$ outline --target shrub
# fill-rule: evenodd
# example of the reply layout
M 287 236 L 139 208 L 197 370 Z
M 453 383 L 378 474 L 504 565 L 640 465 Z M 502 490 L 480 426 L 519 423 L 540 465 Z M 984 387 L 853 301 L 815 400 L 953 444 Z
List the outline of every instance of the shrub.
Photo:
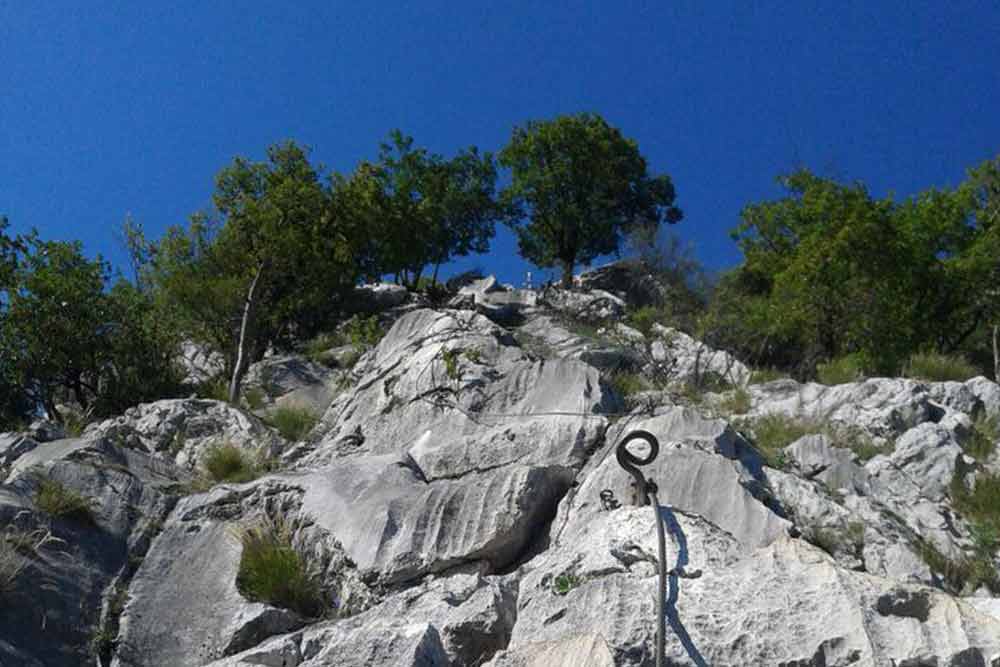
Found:
M 368 317 L 355 316 L 348 321 L 344 327 L 344 331 L 350 343 L 366 349 L 374 347 L 386 333 L 379 321 L 377 316 L 373 315 Z
M 817 365 L 816 374 L 819 382 L 826 385 L 833 385 L 849 383 L 863 379 L 866 365 L 861 354 L 848 354 Z
M 196 388 L 195 392 L 199 398 L 216 400 L 224 402 L 228 402 L 228 380 L 224 375 L 219 375 L 200 383 Z
M 35 496 L 35 504 L 41 510 L 53 516 L 79 520 L 85 522 L 92 522 L 94 518 L 91 502 L 75 491 L 50 478 L 38 477 L 39 486 Z
M 282 406 L 275 409 L 268 418 L 268 423 L 278 430 L 281 435 L 287 440 L 295 442 L 304 438 L 318 422 L 318 415 L 306 408 Z
M 229 443 L 214 446 L 207 451 L 202 460 L 202 464 L 210 479 L 216 482 L 241 483 L 253 480 L 260 475 L 260 468 L 245 451 Z
M 980 375 L 980 371 L 962 356 L 929 352 L 912 354 L 904 372 L 909 377 L 933 382 L 954 381 L 964 381 Z
M 626 323 L 648 337 L 652 336 L 654 323 L 664 324 L 671 321 L 672 314 L 667 308 L 650 306 L 645 306 L 632 311 L 627 317 Z
M 557 595 L 566 595 L 573 589 L 579 586 L 584 581 L 579 577 L 570 573 L 562 573 L 554 578 L 553 583 L 553 593 Z
M 931 543 L 925 540 L 918 538 L 915 546 L 918 553 L 932 571 L 940 575 L 944 584 L 956 593 L 961 593 L 965 590 L 974 590 L 984 585 L 994 593 L 1000 592 L 1000 576 L 993 565 L 991 557 L 985 557 L 978 554 L 972 557 L 964 556 L 958 559 L 951 559 L 946 556 Z
M 313 362 L 324 365 L 331 365 L 332 359 L 327 353 L 331 349 L 337 347 L 342 344 L 342 340 L 336 335 L 331 333 L 321 333 L 304 344 L 303 349 L 304 354 Z
M 321 585 L 310 575 L 304 557 L 293 547 L 291 531 L 281 519 L 265 519 L 256 525 L 242 529 L 239 534 L 242 552 L 236 583 L 240 592 L 250 600 L 264 602 L 294 611 L 307 618 L 315 618 L 325 614 L 327 607 Z

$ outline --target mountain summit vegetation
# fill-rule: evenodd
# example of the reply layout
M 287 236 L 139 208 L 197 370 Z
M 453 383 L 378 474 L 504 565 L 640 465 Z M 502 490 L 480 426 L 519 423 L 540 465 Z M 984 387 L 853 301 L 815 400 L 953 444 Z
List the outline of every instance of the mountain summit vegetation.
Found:
M 636 317 L 647 323 L 660 319 L 760 367 L 807 379 L 833 364 L 860 375 L 901 373 L 916 354 L 946 354 L 996 376 L 1000 351 L 1000 159 L 973 168 L 964 182 L 952 189 L 932 189 L 904 199 L 873 197 L 861 183 L 841 183 L 803 170 L 781 177 L 785 197 L 746 205 L 732 236 L 745 256 L 742 264 L 708 282 L 698 263 L 656 250 L 662 225 L 682 220 L 670 176 L 652 174 L 636 143 L 595 113 L 529 122 L 517 128 L 496 157 L 473 146 L 448 157 L 432 153 L 398 130 L 391 132 L 373 161 L 362 160 L 351 174 L 330 174 L 310 160 L 308 149 L 290 141 L 271 146 L 262 162 L 237 157 L 217 174 L 211 207 L 168 229 L 161 239 L 147 239 L 140 224 L 128 219 L 122 231 L 134 274 L 127 280 L 100 257 L 86 258 L 80 243 L 43 240 L 37 232 L 12 237 L 5 219 L 0 224 L 0 419 L 8 426 L 42 414 L 61 421 L 60 403 L 92 416 L 113 415 L 138 402 L 190 392 L 177 365 L 182 344 L 195 343 L 221 359 L 228 401 L 237 402 L 245 369 L 269 349 L 287 349 L 328 330 L 354 313 L 351 291 L 362 279 L 390 278 L 412 290 L 440 290 L 439 268 L 457 256 L 487 252 L 499 221 L 516 231 L 522 256 L 541 267 L 559 267 L 562 287 L 572 287 L 574 267 L 631 248 L 637 270 L 654 273 L 674 288 Z M 499 167 L 509 170 L 508 186 L 498 189 Z

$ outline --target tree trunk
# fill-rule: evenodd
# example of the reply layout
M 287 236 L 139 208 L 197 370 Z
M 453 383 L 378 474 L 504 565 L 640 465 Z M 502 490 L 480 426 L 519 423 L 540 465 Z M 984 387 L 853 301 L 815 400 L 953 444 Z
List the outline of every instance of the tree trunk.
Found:
M 440 263 L 436 263 L 434 269 L 433 273 L 432 282 L 433 286 L 436 287 L 438 283 L 438 278 Z
M 992 340 L 994 363 L 994 381 L 1000 381 L 1000 341 L 997 340 L 1000 338 L 1000 325 L 994 324 L 992 334 Z
M 562 266 L 563 270 L 562 277 L 562 287 L 565 289 L 571 289 L 573 285 L 573 278 L 574 260 L 562 260 Z
M 257 291 L 265 266 L 262 262 L 258 267 L 247 293 L 241 324 L 236 361 L 234 366 L 228 394 L 230 403 L 236 405 L 239 399 L 241 382 L 247 366 L 248 358 L 248 347 L 257 304 Z

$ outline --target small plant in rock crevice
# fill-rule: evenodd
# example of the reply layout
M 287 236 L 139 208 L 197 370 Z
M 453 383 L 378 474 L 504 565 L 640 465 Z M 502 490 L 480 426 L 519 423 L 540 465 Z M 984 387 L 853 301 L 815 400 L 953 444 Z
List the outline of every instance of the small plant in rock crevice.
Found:
M 42 511 L 53 516 L 66 518 L 83 522 L 94 522 L 92 502 L 75 491 L 67 487 L 58 481 L 47 477 L 38 477 L 38 487 L 35 497 L 35 504 Z
M 562 596 L 568 594 L 569 592 L 583 583 L 583 579 L 575 574 L 565 572 L 558 575 L 553 579 L 552 588 L 554 594 Z
M 744 414 L 750 411 L 752 404 L 751 396 L 748 390 L 743 387 L 739 387 L 724 395 L 717 405 L 717 409 L 722 415 L 726 416 Z
M 459 380 L 461 376 L 459 361 L 461 355 L 461 351 L 456 349 L 445 349 L 441 351 L 441 357 L 445 366 L 445 372 L 448 378 L 452 380 Z
M 272 411 L 266 419 L 267 423 L 276 428 L 285 439 L 294 442 L 304 439 L 320 419 L 311 409 L 288 406 L 280 406 Z
M 38 554 L 40 550 L 49 546 L 65 544 L 63 540 L 57 538 L 46 528 L 26 529 L 18 528 L 11 524 L 0 532 L 0 596 L 13 590 L 17 579 L 26 568 L 30 557 Z
M 322 587 L 318 580 L 310 574 L 306 560 L 293 544 L 291 527 L 281 519 L 266 518 L 253 525 L 240 529 L 238 535 L 242 548 L 242 552 L 236 582 L 238 590 L 250 600 L 263 602 L 294 611 L 306 618 L 319 618 L 327 612 L 328 607 Z
M 211 481 L 222 483 L 242 483 L 258 478 L 262 472 L 261 467 L 249 454 L 242 449 L 230 443 L 225 443 L 211 447 L 203 456 L 201 463 Z
M 992 456 L 996 448 L 996 443 L 1000 436 L 1000 419 L 995 416 L 989 417 L 984 414 L 978 416 L 974 421 L 971 433 L 963 444 L 964 451 L 978 461 L 985 461 Z
M 934 382 L 955 381 L 963 382 L 981 374 L 979 370 L 963 357 L 955 355 L 947 355 L 934 352 L 914 353 L 910 358 L 903 373 L 908 377 Z

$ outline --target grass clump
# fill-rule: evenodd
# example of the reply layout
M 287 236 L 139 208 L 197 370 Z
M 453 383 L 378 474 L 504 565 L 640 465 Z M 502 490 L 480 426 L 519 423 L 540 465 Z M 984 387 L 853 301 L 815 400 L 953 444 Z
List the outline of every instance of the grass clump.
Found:
M 990 458 L 995 450 L 997 441 L 1000 437 L 1000 423 L 996 416 L 992 417 L 981 415 L 974 421 L 971 434 L 963 445 L 965 452 L 980 462 Z
M 967 519 L 983 527 L 987 527 L 1000 533 L 1000 476 L 993 474 L 982 474 L 976 480 L 974 487 L 970 490 L 966 487 L 963 477 L 957 473 L 952 481 L 950 490 L 954 508 Z
M 8 593 L 14 589 L 16 580 L 29 564 L 27 558 L 36 554 L 43 548 L 51 544 L 66 544 L 63 540 L 53 536 L 49 530 L 41 528 L 30 530 L 21 529 L 9 524 L 4 531 L 0 533 L 0 595 Z
M 905 373 L 908 377 L 934 382 L 953 381 L 964 381 L 980 375 L 980 371 L 963 357 L 958 355 L 949 355 L 933 352 L 912 354 L 906 366 Z
M 858 381 L 864 378 L 865 362 L 859 354 L 847 354 L 817 365 L 816 373 L 818 381 L 825 385 L 838 385 Z
M 461 355 L 461 351 L 456 349 L 445 349 L 440 352 L 445 365 L 445 371 L 448 378 L 452 380 L 458 380 L 461 376 L 459 365 L 459 360 Z
M 734 390 L 726 394 L 718 404 L 718 409 L 721 414 L 726 415 L 734 415 L 745 414 L 750 411 L 752 405 L 751 396 L 748 390 L 742 387 L 739 387 Z
M 282 406 L 275 409 L 270 415 L 267 420 L 270 425 L 277 429 L 282 436 L 287 440 L 294 442 L 302 440 L 312 429 L 318 421 L 318 416 L 310 409 L 287 406 Z
M 839 428 L 829 427 L 825 432 L 831 439 L 835 446 L 848 447 L 863 464 L 877 455 L 885 453 L 891 449 L 885 445 L 881 445 L 872 438 L 866 431 L 856 428 Z
M 263 602 L 294 611 L 307 618 L 318 618 L 326 612 L 327 606 L 321 586 L 309 572 L 304 557 L 293 547 L 291 531 L 285 522 L 279 519 L 265 519 L 256 525 L 244 528 L 239 533 L 242 551 L 236 582 L 238 590 L 250 600 Z
M 373 315 L 368 317 L 355 316 L 348 321 L 343 329 L 349 343 L 358 347 L 365 349 L 369 349 L 377 345 L 379 341 L 383 338 L 386 332 L 380 323 L 377 316 Z
M 640 374 L 622 369 L 618 369 L 608 373 L 605 377 L 607 383 L 617 395 L 625 399 L 647 389 L 646 383 Z
M 823 426 L 813 421 L 776 413 L 761 416 L 742 424 L 751 434 L 752 443 L 768 465 L 777 468 L 783 468 L 786 462 L 783 449 L 805 435 L 823 433 Z
M 262 467 L 243 450 L 236 446 L 229 443 L 214 446 L 208 450 L 202 459 L 202 464 L 208 477 L 214 482 L 223 483 L 241 483 L 250 481 L 260 476 Z
M 641 332 L 647 337 L 651 337 L 653 333 L 653 325 L 658 323 L 663 324 L 671 321 L 672 313 L 667 309 L 663 307 L 649 306 L 644 306 L 633 311 L 627 316 L 626 323 L 633 328 Z
M 37 479 L 39 485 L 35 497 L 35 505 L 42 511 L 55 517 L 60 517 L 77 520 L 83 522 L 93 522 L 94 518 L 91 501 L 59 482 L 50 478 L 42 477 Z
M 228 380 L 222 374 L 208 380 L 201 382 L 196 388 L 195 392 L 198 397 L 204 399 L 216 400 L 224 402 L 228 402 Z
M 251 410 L 258 410 L 264 407 L 266 403 L 266 393 L 259 387 L 249 387 L 242 393 L 248 405 Z
M 775 368 L 760 368 L 752 370 L 749 380 L 749 385 L 762 384 L 781 379 L 785 379 L 789 377 L 787 373 L 781 371 Z
M 978 552 L 971 557 L 965 556 L 958 559 L 950 559 L 928 541 L 918 538 L 915 546 L 918 554 L 933 572 L 940 576 L 947 588 L 957 593 L 976 591 L 980 586 L 985 586 L 995 594 L 1000 592 L 1000 579 L 991 557 Z

